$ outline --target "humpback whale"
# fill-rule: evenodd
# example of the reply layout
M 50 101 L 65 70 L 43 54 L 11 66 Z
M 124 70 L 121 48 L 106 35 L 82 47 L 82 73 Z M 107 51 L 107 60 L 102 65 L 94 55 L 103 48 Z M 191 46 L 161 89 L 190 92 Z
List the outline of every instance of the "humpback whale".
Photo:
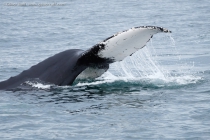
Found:
M 75 79 L 91 78 L 95 78 L 100 76 L 109 69 L 109 64 L 114 62 L 123 60 L 125 57 L 130 56 L 137 51 L 145 46 L 148 41 L 152 38 L 154 34 L 159 33 L 172 33 L 169 30 L 162 27 L 152 26 L 138 26 L 140 27 L 135 27 L 115 34 L 109 37 L 87 50 L 76 49 L 72 49 L 61 52 L 52 56 L 24 71 L 18 75 L 10 78 L 7 80 L 0 82 L 0 90 L 11 90 L 16 88 L 20 86 L 25 82 L 33 80 L 39 80 L 46 83 L 54 84 L 60 86 L 67 85 L 71 85 Z

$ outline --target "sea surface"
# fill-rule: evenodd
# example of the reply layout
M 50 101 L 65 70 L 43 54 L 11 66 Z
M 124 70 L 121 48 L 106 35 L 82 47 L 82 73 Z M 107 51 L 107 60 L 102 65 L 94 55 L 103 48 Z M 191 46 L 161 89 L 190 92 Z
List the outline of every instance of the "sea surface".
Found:
M 14 76 L 47 58 L 55 54 L 68 49 L 87 49 L 116 33 L 133 27 L 150 25 L 163 27 L 171 30 L 172 34 L 155 34 L 147 46 L 124 60 L 110 65 L 110 69 L 102 76 L 94 80 L 75 81 L 72 86 L 62 86 L 44 85 L 40 83 L 33 83 L 34 90 L 26 91 L 0 91 L 0 139 L 23 140 L 46 140 L 50 139 L 63 140 L 108 140 L 171 139 L 210 139 L 210 15 L 210 0 L 204 0 L 156 0 L 148 0 L 144 1 L 134 0 L 127 1 L 113 0 L 101 0 L 91 1 L 79 0 L 45 1 L 37 0 L 29 1 L 15 0 L 11 1 L 1 0 L 0 5 L 0 82 Z

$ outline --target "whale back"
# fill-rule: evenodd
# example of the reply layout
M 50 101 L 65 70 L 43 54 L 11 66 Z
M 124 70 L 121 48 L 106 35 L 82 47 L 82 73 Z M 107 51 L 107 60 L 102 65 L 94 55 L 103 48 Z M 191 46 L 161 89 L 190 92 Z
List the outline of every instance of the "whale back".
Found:
M 78 60 L 81 56 L 84 51 L 83 50 L 75 49 L 71 49 L 73 50 L 68 50 L 57 54 L 51 57 L 50 57 L 43 61 L 33 66 L 27 70 L 24 71 L 18 75 L 10 78 L 6 81 L 0 82 L 0 89 L 11 89 L 19 86 L 26 81 L 36 80 L 40 80 L 49 83 L 57 85 L 71 85 L 79 73 L 81 73 L 88 66 L 84 65 L 77 66 L 78 62 Z

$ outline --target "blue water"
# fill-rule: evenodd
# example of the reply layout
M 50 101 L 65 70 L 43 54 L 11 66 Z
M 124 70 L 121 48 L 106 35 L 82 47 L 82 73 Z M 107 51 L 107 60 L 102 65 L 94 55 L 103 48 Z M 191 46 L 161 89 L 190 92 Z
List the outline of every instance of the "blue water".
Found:
M 198 1 L 187 0 L 183 1 L 177 0 L 139 1 L 135 0 L 129 1 L 88 1 L 64 0 L 60 2 L 38 0 L 34 1 L 11 1 L 1 0 L 0 5 L 0 81 L 16 75 L 35 64 L 59 52 L 69 49 L 77 48 L 85 50 L 113 34 L 136 26 L 149 25 L 165 27 L 172 31 L 172 35 L 159 34 L 154 36 L 147 46 L 132 56 L 119 63 L 112 64 L 109 71 L 99 78 L 93 81 L 76 81 L 73 86 L 60 87 L 56 86 L 35 84 L 34 86 L 42 89 L 30 91 L 0 91 L 0 139 L 45 139 L 98 139 L 129 139 L 210 139 L 210 27 L 210 1 L 206 0 Z

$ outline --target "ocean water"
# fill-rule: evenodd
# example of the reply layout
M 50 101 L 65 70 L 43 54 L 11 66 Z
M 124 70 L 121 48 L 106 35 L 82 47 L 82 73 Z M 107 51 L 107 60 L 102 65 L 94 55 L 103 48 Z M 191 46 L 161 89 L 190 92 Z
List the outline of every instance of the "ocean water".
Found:
M 111 139 L 120 140 L 145 139 L 210 139 L 210 14 L 210 1 L 206 0 L 197 1 L 187 0 L 183 1 L 179 0 L 137 1 L 139 0 L 123 1 L 116 0 L 104 1 L 100 0 L 90 1 L 63 0 L 58 2 L 37 0 L 33 1 L 11 1 L 1 0 L 0 5 L 0 82 L 16 75 L 35 64 L 59 52 L 69 49 L 77 48 L 85 50 L 115 33 L 137 26 L 151 25 L 164 27 L 172 31 L 172 34 L 157 34 L 145 47 L 123 61 L 112 64 L 108 72 L 94 80 L 77 81 L 71 86 L 63 86 L 43 85 L 39 83 L 31 83 L 36 88 L 31 91 L 0 91 L 0 140 L 11 139 L 17 140 L 32 139 L 41 139 L 45 140 L 52 139 L 88 139 L 107 140 Z

